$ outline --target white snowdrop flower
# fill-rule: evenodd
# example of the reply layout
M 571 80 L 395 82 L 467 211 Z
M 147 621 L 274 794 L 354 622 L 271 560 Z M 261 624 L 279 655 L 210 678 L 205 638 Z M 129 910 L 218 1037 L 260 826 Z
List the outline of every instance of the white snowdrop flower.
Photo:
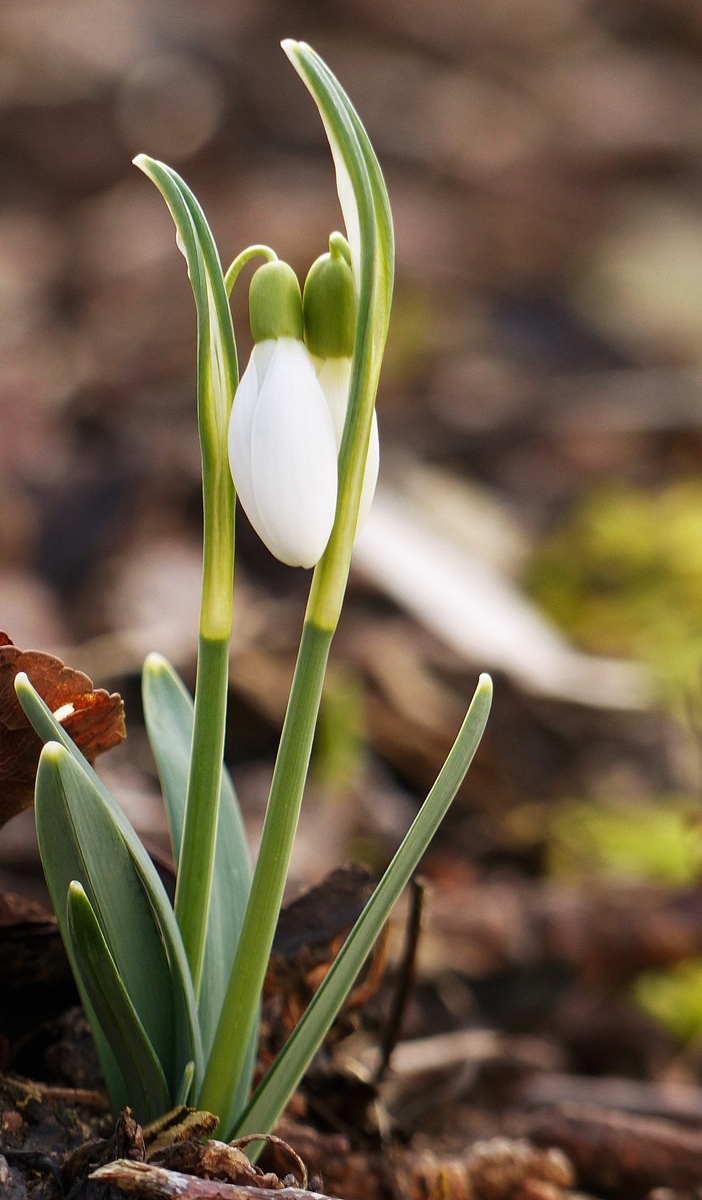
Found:
M 318 379 L 327 401 L 333 420 L 337 451 L 340 447 L 347 413 L 354 341 L 356 311 L 353 275 L 348 255 L 348 245 L 342 235 L 335 233 L 329 238 L 330 251 L 316 260 L 310 269 L 305 283 L 303 305 L 305 341 L 314 361 Z M 379 466 L 379 439 L 375 410 L 373 415 L 356 530 L 357 535 L 363 526 L 374 496 Z
M 331 411 L 302 338 L 302 306 L 298 280 L 287 263 L 275 262 L 261 267 L 253 276 L 250 293 L 251 328 L 256 344 L 233 401 L 229 430 L 229 460 L 235 488 L 249 520 L 271 552 L 282 561 L 292 566 L 313 567 L 324 552 L 333 526 L 337 495 L 337 445 Z

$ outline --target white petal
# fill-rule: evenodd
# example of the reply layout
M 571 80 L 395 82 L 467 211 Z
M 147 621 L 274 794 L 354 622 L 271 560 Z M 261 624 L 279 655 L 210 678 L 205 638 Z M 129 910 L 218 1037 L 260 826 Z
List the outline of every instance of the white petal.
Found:
M 348 404 L 349 385 L 352 362 L 350 358 L 329 358 L 322 360 L 316 360 L 320 365 L 317 370 L 317 376 L 329 406 L 334 426 L 337 448 L 337 452 L 340 447 Z
M 277 340 L 271 338 L 263 341 L 255 345 L 252 353 L 252 357 L 256 370 L 258 381 L 258 392 L 260 390 L 277 344 Z
M 317 371 L 319 381 L 329 405 L 334 425 L 337 447 L 337 452 L 340 447 L 348 404 L 348 396 L 351 368 L 351 360 L 347 358 L 331 358 L 321 361 Z M 365 523 L 374 496 L 379 467 L 379 440 L 376 414 L 374 410 L 356 531 L 356 537 Z
M 259 383 L 256 358 L 259 347 L 256 345 L 238 387 L 233 401 L 228 434 L 229 462 L 235 488 L 240 502 L 256 531 L 263 537 L 261 517 L 255 499 L 251 469 L 251 434 L 254 414 L 259 395 Z
M 380 454 L 378 428 L 376 413 L 374 409 L 360 503 L 355 537 L 359 535 L 364 525 L 371 507 L 375 493 L 379 469 L 379 462 Z
M 311 567 L 319 560 L 327 544 L 335 516 L 337 487 L 337 463 L 334 430 L 330 412 L 304 344 L 292 338 L 279 338 L 261 388 L 253 419 L 251 443 L 251 468 L 257 508 L 265 531 L 264 541 L 275 556 L 288 564 Z

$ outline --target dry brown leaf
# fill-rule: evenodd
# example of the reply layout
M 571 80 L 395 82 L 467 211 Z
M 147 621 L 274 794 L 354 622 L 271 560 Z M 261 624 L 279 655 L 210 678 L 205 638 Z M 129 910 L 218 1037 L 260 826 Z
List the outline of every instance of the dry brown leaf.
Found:
M 496 1137 L 486 1141 L 473 1143 L 463 1155 L 446 1156 L 438 1155 L 429 1149 L 407 1152 L 398 1161 L 397 1175 L 400 1194 L 414 1200 L 515 1200 L 562 1200 L 565 1191 L 574 1185 L 574 1174 L 570 1163 L 562 1152 L 554 1148 L 538 1149 L 523 1139 Z
M 87 675 L 65 666 L 59 658 L 37 651 L 22 651 L 14 646 L 7 634 L 0 632 L 0 827 L 22 810 L 31 807 L 37 767 L 42 745 L 18 702 L 14 687 L 15 675 L 24 671 L 38 693 L 91 764 L 97 756 L 121 742 L 126 736 L 123 702 L 120 696 L 94 687 Z

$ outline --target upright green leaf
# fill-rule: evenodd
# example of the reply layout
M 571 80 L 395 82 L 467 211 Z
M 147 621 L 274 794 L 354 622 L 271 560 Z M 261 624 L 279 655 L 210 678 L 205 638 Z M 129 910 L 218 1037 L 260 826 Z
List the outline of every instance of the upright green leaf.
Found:
M 176 172 L 165 164 L 141 154 L 133 161 L 159 189 L 170 211 L 176 228 L 178 244 L 186 259 L 196 307 L 198 327 L 198 418 L 202 458 L 205 537 L 204 542 L 203 591 L 200 632 L 206 638 L 217 640 L 230 634 L 234 543 L 234 491 L 226 455 L 228 424 L 232 401 L 238 382 L 238 365 L 231 312 L 219 255 L 203 211 L 192 191 Z
M 448 809 L 466 773 L 481 739 L 490 710 L 492 691 L 490 677 L 482 675 L 457 739 L 435 783 L 400 847 L 363 912 L 349 935 L 333 965 L 290 1038 L 263 1079 L 234 1130 L 225 1130 L 225 1136 L 268 1131 L 272 1129 L 324 1038 L 402 891 L 407 884 Z
M 231 405 L 238 382 L 238 367 L 231 312 L 219 255 L 203 211 L 190 189 L 172 168 L 140 154 L 134 161 L 160 189 L 176 225 L 178 243 L 186 258 L 197 312 L 198 346 L 198 420 L 203 476 L 203 574 L 198 662 L 193 735 L 182 844 L 178 865 L 175 910 L 191 971 L 195 992 L 199 996 L 204 959 L 214 861 L 225 730 L 234 563 L 234 490 L 228 461 L 227 436 Z
M 35 808 L 38 841 L 44 872 L 62 933 L 66 936 L 68 915 L 66 909 L 69 885 L 76 880 L 86 891 L 128 995 L 150 1039 L 172 1089 L 176 1072 L 179 1080 L 182 1069 L 174 1062 L 175 1024 L 169 965 L 161 937 L 146 895 L 122 835 L 100 794 L 67 750 L 53 741 L 44 748 L 37 777 Z
M 175 1023 L 174 1067 L 176 1075 L 184 1070 L 189 1060 L 195 1061 L 196 1086 L 201 1078 L 204 1065 L 195 997 L 180 935 L 169 898 L 147 853 L 134 830 L 104 784 L 42 700 L 24 673 L 19 673 L 15 680 L 15 689 L 23 710 L 43 742 L 56 741 L 66 749 L 99 796 L 122 836 L 158 926 L 169 964 Z
M 214 869 L 201 989 L 198 1006 L 204 1054 L 207 1059 L 216 1029 L 243 919 L 251 881 L 251 867 L 245 830 L 237 798 L 226 768 L 222 774 Z M 142 680 L 143 707 L 147 730 L 161 781 L 176 862 L 180 854 L 193 728 L 193 702 L 186 688 L 170 664 L 159 654 L 150 654 L 145 661 Z
M 376 393 L 389 321 L 394 279 L 394 238 L 390 205 L 382 173 L 368 136 L 347 94 L 321 58 L 305 43 L 286 40 L 281 45 L 308 89 L 319 110 L 330 145 L 336 171 L 337 189 L 349 240 L 358 301 L 356 332 L 346 420 L 339 456 L 339 491 L 337 517 L 329 544 L 315 572 L 307 617 L 324 628 L 334 629 L 341 609 L 355 533 Z
M 72 951 L 82 982 L 121 1069 L 136 1119 L 142 1123 L 151 1121 L 168 1110 L 170 1103 L 169 1090 L 158 1058 L 122 980 L 89 900 L 82 886 L 76 880 L 69 885 L 67 901 L 68 930 Z M 43 770 L 50 770 L 51 751 L 48 747 L 43 756 Z

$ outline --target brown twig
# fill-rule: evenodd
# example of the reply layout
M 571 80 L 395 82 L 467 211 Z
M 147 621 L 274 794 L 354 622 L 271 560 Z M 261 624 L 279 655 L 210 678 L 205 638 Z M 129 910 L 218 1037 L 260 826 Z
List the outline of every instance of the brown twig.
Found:
M 391 1009 L 380 1046 L 381 1053 L 380 1062 L 375 1075 L 375 1084 L 379 1083 L 387 1070 L 392 1054 L 401 1034 L 402 1023 L 407 1003 L 414 983 L 416 955 L 420 934 L 425 891 L 425 883 L 420 879 L 414 876 L 411 881 L 412 891 L 410 909 L 405 936 L 405 943 L 398 978 Z
M 331 1200 L 319 1193 L 288 1187 L 277 1190 L 232 1184 L 198 1178 L 145 1163 L 118 1160 L 102 1167 L 91 1174 L 90 1179 L 113 1185 L 128 1195 L 138 1196 L 143 1200 Z

